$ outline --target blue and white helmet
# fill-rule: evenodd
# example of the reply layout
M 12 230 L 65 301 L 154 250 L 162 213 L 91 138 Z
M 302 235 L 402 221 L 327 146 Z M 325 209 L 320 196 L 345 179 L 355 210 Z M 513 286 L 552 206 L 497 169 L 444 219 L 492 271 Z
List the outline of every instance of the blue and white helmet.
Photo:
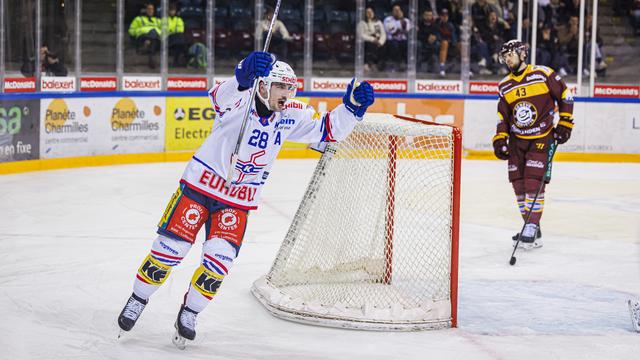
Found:
M 268 106 L 269 102 L 271 86 L 274 83 L 281 83 L 287 85 L 291 93 L 290 98 L 295 97 L 297 89 L 297 78 L 293 70 L 290 65 L 282 61 L 276 61 L 273 66 L 268 76 L 259 78 L 258 81 L 264 83 L 267 91 L 267 95 L 266 98 L 262 97 L 258 91 L 257 94 L 264 103 Z

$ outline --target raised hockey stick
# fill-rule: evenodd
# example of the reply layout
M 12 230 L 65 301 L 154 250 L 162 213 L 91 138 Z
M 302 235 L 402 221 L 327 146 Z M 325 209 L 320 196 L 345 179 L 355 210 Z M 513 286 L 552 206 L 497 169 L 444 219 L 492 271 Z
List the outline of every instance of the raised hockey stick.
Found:
M 231 157 L 231 163 L 226 178 L 225 187 L 230 188 L 234 170 L 237 164 L 240 147 L 248 123 L 248 119 L 252 102 L 255 96 L 259 82 L 254 79 L 252 88 L 250 93 L 250 97 L 245 110 L 242 123 L 234 151 Z M 264 44 L 263 51 L 266 53 L 269 47 L 272 35 L 272 31 L 276 21 L 281 3 L 281 0 L 277 0 L 274 12 Z
M 549 151 L 548 156 L 548 160 L 547 169 L 544 174 L 542 179 L 541 184 L 535 195 L 532 203 L 528 211 L 526 216 L 525 221 L 521 230 L 518 234 L 517 240 L 510 258 L 509 264 L 513 266 L 517 260 L 515 256 L 515 253 L 521 240 L 521 237 L 525 227 L 529 223 L 529 219 L 532 213 L 534 206 L 541 191 L 545 184 L 551 177 L 552 163 L 553 157 L 557 148 L 557 140 L 554 140 Z

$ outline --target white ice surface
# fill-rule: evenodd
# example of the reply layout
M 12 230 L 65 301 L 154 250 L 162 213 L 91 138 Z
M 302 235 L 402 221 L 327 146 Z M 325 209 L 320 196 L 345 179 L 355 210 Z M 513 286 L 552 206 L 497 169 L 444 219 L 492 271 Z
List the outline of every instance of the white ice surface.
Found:
M 459 323 L 458 329 L 409 333 L 386 333 L 343 330 L 303 325 L 274 318 L 248 293 L 251 283 L 268 270 L 311 175 L 315 160 L 279 160 L 272 171 L 261 208 L 252 214 L 241 254 L 212 304 L 199 317 L 197 339 L 183 352 L 171 345 L 174 321 L 185 289 L 201 254 L 199 243 L 154 296 L 134 329 L 118 341 L 116 318 L 131 291 L 134 274 L 154 238 L 155 227 L 184 167 L 182 163 L 119 166 L 38 172 L 0 176 L 0 359 L 487 359 L 640 359 L 640 334 L 633 333 L 625 299 L 640 296 L 640 164 L 557 163 L 547 195 L 543 224 L 544 248 L 518 254 L 517 266 L 508 266 L 511 238 L 521 225 L 506 176 L 506 163 L 495 161 L 465 161 L 463 165 Z

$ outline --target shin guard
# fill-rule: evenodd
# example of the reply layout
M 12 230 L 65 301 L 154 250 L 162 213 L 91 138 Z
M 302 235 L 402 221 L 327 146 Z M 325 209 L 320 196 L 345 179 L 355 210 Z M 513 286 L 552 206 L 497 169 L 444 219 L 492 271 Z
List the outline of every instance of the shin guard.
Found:
M 188 252 L 191 246 L 188 242 L 176 240 L 160 235 L 159 235 L 153 243 L 151 251 L 143 261 L 137 272 L 134 284 L 134 292 L 139 298 L 147 299 L 161 286 L 168 277 L 173 267 L 179 264 L 183 258 Z
M 227 274 L 237 255 L 237 250 L 228 241 L 215 237 L 206 241 L 203 247 L 202 261 L 200 266 L 196 270 L 191 280 L 190 287 L 185 299 L 185 305 L 196 312 L 201 312 L 207 306 L 209 302 L 216 294 L 224 278 Z

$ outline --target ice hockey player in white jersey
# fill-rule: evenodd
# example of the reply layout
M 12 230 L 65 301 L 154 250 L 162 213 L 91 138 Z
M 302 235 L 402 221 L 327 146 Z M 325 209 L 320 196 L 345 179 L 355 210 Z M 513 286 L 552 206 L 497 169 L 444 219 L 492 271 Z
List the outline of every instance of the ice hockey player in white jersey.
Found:
M 118 319 L 118 323 L 123 332 L 132 329 L 152 295 L 167 279 L 173 267 L 179 264 L 191 248 L 201 227 L 205 225 L 206 239 L 203 245 L 200 265 L 193 274 L 175 323 L 176 331 L 174 342 L 178 347 L 184 348 L 184 339 L 193 340 L 195 336 L 196 317 L 216 294 L 239 252 L 245 232 L 248 212 L 257 208 L 262 187 L 267 179 L 272 165 L 285 140 L 310 143 L 339 141 L 347 137 L 374 101 L 374 90 L 368 82 L 356 84 L 354 79 L 348 86 L 341 105 L 328 112 L 316 112 L 312 107 L 294 99 L 297 83 L 296 75 L 289 65 L 281 61 L 273 61 L 272 55 L 266 52 L 253 52 L 236 66 L 234 77 L 214 87 L 209 93 L 216 115 L 212 132 L 187 165 L 177 190 L 171 198 L 158 226 L 157 236 L 137 272 L 132 293 Z M 242 140 L 231 184 L 227 187 L 225 180 L 240 131 L 247 104 L 251 107 L 247 127 Z M 259 83 L 255 99 L 250 99 L 250 91 L 255 78 Z

